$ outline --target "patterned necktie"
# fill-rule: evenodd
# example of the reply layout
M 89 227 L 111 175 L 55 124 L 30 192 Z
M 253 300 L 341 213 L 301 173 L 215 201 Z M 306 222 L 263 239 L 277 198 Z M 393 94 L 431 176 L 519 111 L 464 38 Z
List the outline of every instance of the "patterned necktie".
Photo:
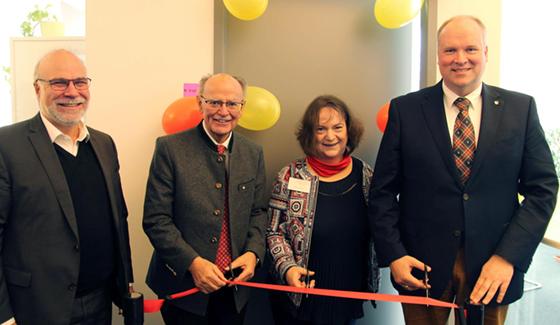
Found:
M 455 100 L 454 105 L 458 107 L 459 113 L 455 121 L 453 135 L 453 154 L 456 166 L 458 170 L 462 183 L 465 184 L 470 175 L 472 164 L 473 164 L 476 147 L 474 129 L 468 114 L 468 108 L 471 102 L 466 98 L 460 97 Z
M 231 246 L 229 224 L 229 216 L 228 191 L 228 178 L 226 172 L 226 177 L 224 186 L 222 187 L 224 191 L 224 205 L 221 231 L 218 246 L 215 263 L 219 267 L 221 271 L 224 271 L 226 267 L 230 265 L 232 260 L 231 255 Z M 224 145 L 217 145 L 217 150 L 219 155 L 224 155 L 226 148 Z
M 217 151 L 219 155 L 223 155 L 225 153 L 226 147 L 224 145 L 218 144 L 217 147 Z

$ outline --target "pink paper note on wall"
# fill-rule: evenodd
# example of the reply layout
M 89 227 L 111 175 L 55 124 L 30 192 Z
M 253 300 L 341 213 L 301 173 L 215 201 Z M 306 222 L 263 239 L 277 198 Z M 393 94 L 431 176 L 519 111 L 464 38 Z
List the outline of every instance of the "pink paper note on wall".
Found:
M 184 83 L 183 91 L 184 97 L 192 97 L 197 95 L 198 85 L 198 83 Z

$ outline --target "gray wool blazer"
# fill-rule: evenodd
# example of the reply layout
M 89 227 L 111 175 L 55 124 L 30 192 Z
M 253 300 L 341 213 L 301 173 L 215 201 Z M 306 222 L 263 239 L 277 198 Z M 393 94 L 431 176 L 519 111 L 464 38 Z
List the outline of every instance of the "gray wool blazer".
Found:
M 154 248 L 146 282 L 153 291 L 160 296 L 164 296 L 191 288 L 195 286 L 188 268 L 195 257 L 200 256 L 211 261 L 215 260 L 223 215 L 226 178 L 224 163 L 217 153 L 214 145 L 200 124 L 196 128 L 177 134 L 165 136 L 157 139 L 149 175 L 145 200 L 143 226 Z M 265 245 L 264 233 L 267 222 L 265 186 L 265 169 L 262 148 L 252 143 L 242 136 L 234 132 L 229 148 L 229 207 L 230 229 L 233 259 L 248 251 L 254 252 L 259 258 L 263 260 Z M 171 301 L 177 306 L 192 313 L 205 314 L 209 296 L 199 293 L 195 295 Z M 234 293 L 237 311 L 242 309 L 249 297 L 248 289 L 240 288 Z
M 72 309 L 80 268 L 80 263 L 78 227 L 71 196 L 61 164 L 41 118 L 38 114 L 33 118 L 0 129 L 0 324 L 14 316 L 18 324 L 41 324 L 66 325 L 70 323 Z M 113 219 L 114 239 L 118 257 L 113 299 L 118 304 L 127 291 L 127 284 L 132 281 L 132 274 L 127 217 L 127 211 L 121 186 L 116 148 L 110 136 L 89 127 L 91 145 L 100 164 L 105 181 Z

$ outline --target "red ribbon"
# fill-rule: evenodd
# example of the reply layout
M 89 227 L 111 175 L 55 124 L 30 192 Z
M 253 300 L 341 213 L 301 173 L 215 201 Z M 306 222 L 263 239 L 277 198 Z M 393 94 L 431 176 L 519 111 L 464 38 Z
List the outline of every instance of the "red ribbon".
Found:
M 364 300 L 370 300 L 396 302 L 411 304 L 429 305 L 438 307 L 455 308 L 459 307 L 455 304 L 431 298 L 427 298 L 419 296 L 411 296 L 373 293 L 367 292 L 345 291 L 339 290 L 312 288 L 299 288 L 290 286 L 269 284 L 252 282 L 234 281 L 227 281 L 228 284 L 244 286 L 262 289 L 288 292 L 295 293 L 334 297 Z M 144 313 L 151 313 L 159 311 L 165 300 L 159 299 L 157 300 L 144 300 Z M 168 300 L 184 297 L 199 292 L 198 288 L 194 288 L 189 290 L 174 294 L 169 296 Z
M 165 299 L 157 299 L 153 300 L 144 300 L 144 304 L 143 307 L 144 313 L 152 313 L 160 311 L 161 307 L 162 307 L 164 302 L 165 302 Z M 185 297 L 196 293 L 200 291 L 198 288 L 193 288 L 188 290 L 170 295 L 166 299 L 169 300 Z

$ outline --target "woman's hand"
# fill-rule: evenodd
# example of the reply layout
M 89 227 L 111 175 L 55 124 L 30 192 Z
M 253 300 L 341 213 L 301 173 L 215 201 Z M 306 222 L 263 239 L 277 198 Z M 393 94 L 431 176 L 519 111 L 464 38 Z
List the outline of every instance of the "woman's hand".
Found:
M 313 276 L 316 272 L 298 266 L 294 266 L 289 268 L 285 275 L 285 279 L 287 283 L 291 286 L 303 288 L 308 287 L 312 288 L 315 287 L 315 280 L 310 281 L 309 285 L 306 285 L 306 280 L 308 276 Z

